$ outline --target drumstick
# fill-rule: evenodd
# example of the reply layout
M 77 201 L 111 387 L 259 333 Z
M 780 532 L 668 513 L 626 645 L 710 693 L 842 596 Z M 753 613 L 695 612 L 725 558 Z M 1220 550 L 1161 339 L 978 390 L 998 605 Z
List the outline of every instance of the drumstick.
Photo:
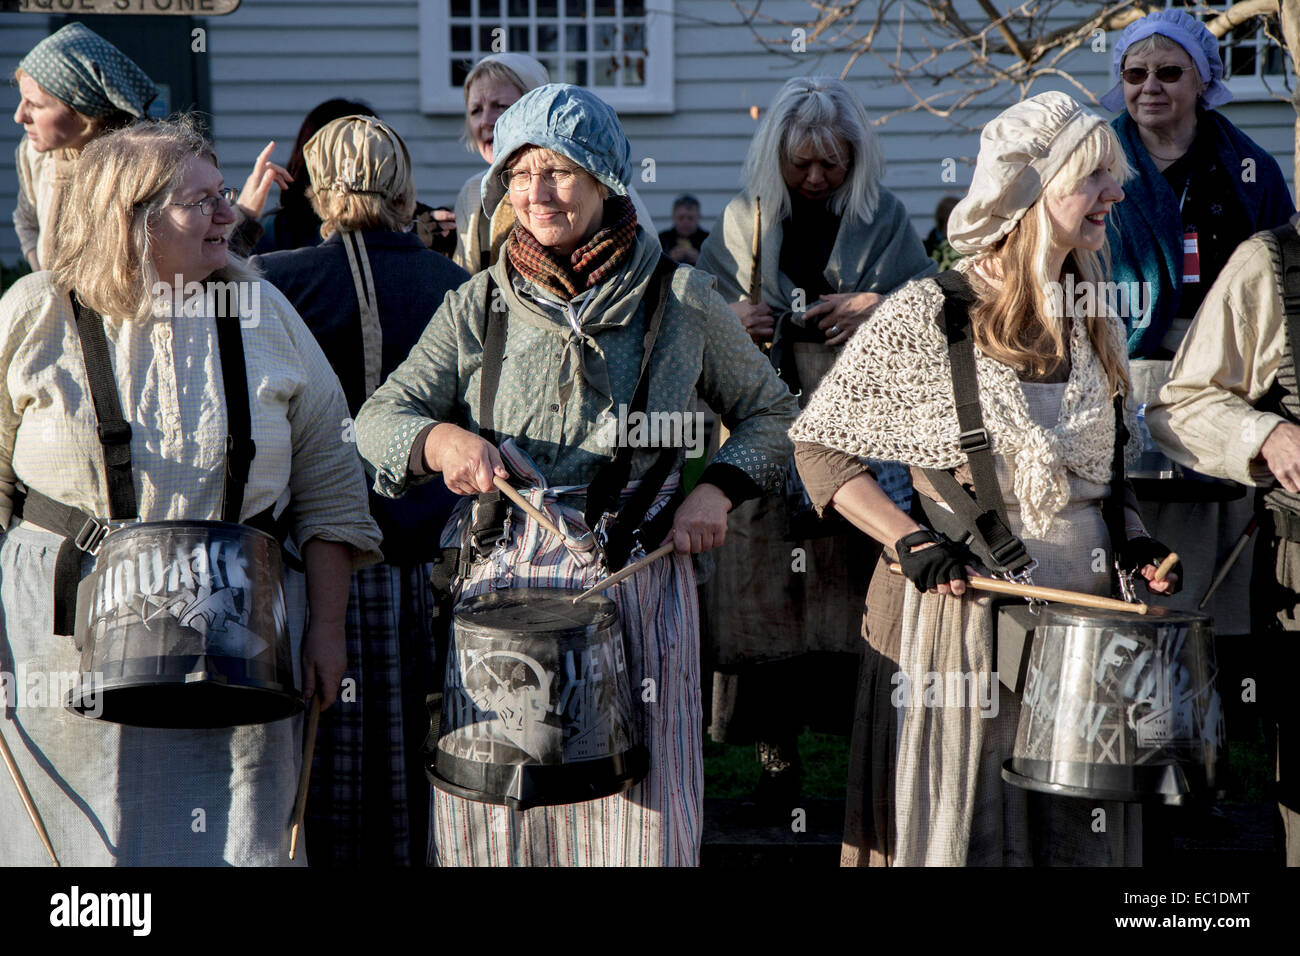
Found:
M 1069 590 L 1028 585 L 971 575 L 966 582 L 974 589 L 1035 599 L 1043 601 L 1072 604 L 1100 609 L 1120 611 L 1142 615 L 1147 614 L 1148 606 L 1142 603 L 1132 603 Z M 892 562 L 889 566 L 891 573 L 903 575 L 901 565 Z
M 762 251 L 761 233 L 762 223 L 760 198 L 756 196 L 754 202 L 754 212 L 751 274 L 749 290 L 750 304 L 758 305 L 761 301 L 762 271 L 761 263 Z
M 549 518 L 546 514 L 534 506 L 504 479 L 494 475 L 494 484 L 501 491 L 515 504 L 536 521 L 546 530 L 563 539 L 570 548 L 581 551 L 590 551 L 594 546 L 594 538 L 589 532 L 577 539 L 563 533 Z
M 1227 576 L 1233 567 L 1258 527 L 1258 519 L 1253 516 L 1241 534 L 1197 606 L 1197 610 L 1204 610 L 1211 597 Z
M 4 737 L 0 734 L 0 753 L 31 821 L 55 868 L 60 865 L 44 825 L 10 749 Z
M 311 701 L 307 725 L 304 736 L 304 754 L 298 784 L 296 799 L 292 815 L 291 840 L 289 855 L 290 861 L 295 858 L 299 835 L 304 818 L 311 770 L 320 712 L 320 697 L 319 688 Z
M 1166 557 L 1159 565 L 1153 579 L 1154 582 L 1163 581 L 1168 573 L 1172 568 L 1180 560 L 1177 552 L 1170 552 Z
M 573 599 L 574 604 L 584 599 L 601 592 L 624 580 L 650 564 L 674 550 L 674 543 L 669 542 L 642 558 L 606 578 Z

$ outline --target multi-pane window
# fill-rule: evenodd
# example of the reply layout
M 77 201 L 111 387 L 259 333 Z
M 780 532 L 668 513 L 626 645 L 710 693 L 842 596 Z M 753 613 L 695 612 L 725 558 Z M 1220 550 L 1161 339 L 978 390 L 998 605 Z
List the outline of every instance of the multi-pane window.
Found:
M 463 110 L 463 80 L 478 59 L 495 52 L 525 52 L 537 58 L 547 69 L 553 81 L 590 87 L 622 112 L 663 112 L 672 110 L 672 3 L 668 0 L 421 0 L 421 103 L 427 112 L 458 112 Z

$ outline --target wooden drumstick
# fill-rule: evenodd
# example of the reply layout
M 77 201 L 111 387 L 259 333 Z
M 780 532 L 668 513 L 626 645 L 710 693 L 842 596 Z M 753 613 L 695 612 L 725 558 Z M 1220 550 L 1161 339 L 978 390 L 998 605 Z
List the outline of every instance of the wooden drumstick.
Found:
M 43 822 L 7 743 L 2 735 L 0 735 L 0 753 L 31 821 L 46 851 L 55 867 L 61 867 Z
M 514 503 L 546 530 L 565 541 L 571 549 L 581 551 L 591 551 L 595 545 L 594 537 L 589 532 L 578 539 L 565 534 L 556 526 L 544 512 L 534 506 L 504 479 L 494 474 L 494 485 Z
M 573 599 L 572 603 L 576 604 L 580 601 L 603 591 L 624 580 L 655 561 L 673 551 L 675 546 L 673 542 L 669 542 L 635 562 L 606 578 Z
M 1170 552 L 1164 560 L 1159 565 L 1153 578 L 1153 582 L 1163 581 L 1169 572 L 1180 559 L 1176 552 Z
M 754 210 L 751 274 L 749 289 L 750 304 L 757 305 L 762 302 L 762 267 L 761 263 L 762 251 L 761 231 L 762 227 L 761 204 L 760 198 L 756 196 L 754 202 Z
M 299 777 L 297 793 L 292 815 L 291 840 L 289 855 L 290 861 L 295 858 L 300 831 L 305 815 L 305 809 L 320 713 L 320 692 L 318 688 L 311 701 L 307 724 L 304 736 L 304 755 Z
M 1106 610 L 1111 610 L 1144 615 L 1149 611 L 1145 603 L 1133 603 L 1069 590 L 1028 585 L 971 575 L 967 581 L 969 586 L 978 590 L 1025 597 L 1049 602 L 1066 603 Z M 892 574 L 903 575 L 901 564 L 892 563 L 888 566 Z

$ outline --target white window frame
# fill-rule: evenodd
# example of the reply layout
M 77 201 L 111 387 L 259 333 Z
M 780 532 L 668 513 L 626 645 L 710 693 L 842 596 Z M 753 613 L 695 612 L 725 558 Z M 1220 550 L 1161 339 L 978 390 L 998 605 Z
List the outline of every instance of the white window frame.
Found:
M 1262 58 L 1257 54 L 1255 61 L 1255 73 L 1250 76 L 1225 77 L 1223 81 L 1227 89 L 1233 94 L 1234 102 L 1274 101 L 1280 98 L 1290 99 L 1287 85 L 1289 52 L 1282 46 L 1283 68 L 1281 73 L 1260 73 Z M 1166 8 L 1186 9 L 1205 24 L 1233 5 L 1233 0 L 1198 0 L 1196 5 L 1190 7 L 1183 3 L 1177 3 L 1167 0 Z M 1257 51 L 1268 43 L 1261 32 L 1254 38 Z M 1220 42 L 1220 53 L 1223 57 L 1223 44 Z
M 636 87 L 598 86 L 589 81 L 586 87 L 623 114 L 654 114 L 675 112 L 674 73 L 673 0 L 646 0 L 645 30 L 647 51 L 645 85 Z M 419 94 L 421 112 L 435 115 L 464 114 L 465 102 L 463 88 L 451 86 L 447 66 L 455 54 L 451 52 L 450 20 L 450 0 L 419 0 Z M 536 17 L 529 14 L 530 36 L 536 37 Z M 530 50 L 526 52 L 541 59 L 551 58 L 548 54 Z M 587 24 L 604 22 L 605 18 L 589 18 Z M 530 3 L 530 10 L 535 10 L 535 3 Z M 621 22 L 616 17 L 609 22 Z M 503 7 L 509 0 L 501 0 Z

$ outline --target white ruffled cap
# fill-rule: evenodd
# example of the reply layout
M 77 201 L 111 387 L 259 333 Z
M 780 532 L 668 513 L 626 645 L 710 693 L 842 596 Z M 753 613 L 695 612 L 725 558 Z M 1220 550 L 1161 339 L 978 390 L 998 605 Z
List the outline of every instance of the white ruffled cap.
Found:
M 1011 232 L 1077 147 L 1105 121 L 1062 92 L 1044 92 L 1010 107 L 986 125 L 981 133 L 979 154 L 969 191 L 953 210 L 948 221 L 947 237 L 954 250 L 965 256 L 986 249 Z

